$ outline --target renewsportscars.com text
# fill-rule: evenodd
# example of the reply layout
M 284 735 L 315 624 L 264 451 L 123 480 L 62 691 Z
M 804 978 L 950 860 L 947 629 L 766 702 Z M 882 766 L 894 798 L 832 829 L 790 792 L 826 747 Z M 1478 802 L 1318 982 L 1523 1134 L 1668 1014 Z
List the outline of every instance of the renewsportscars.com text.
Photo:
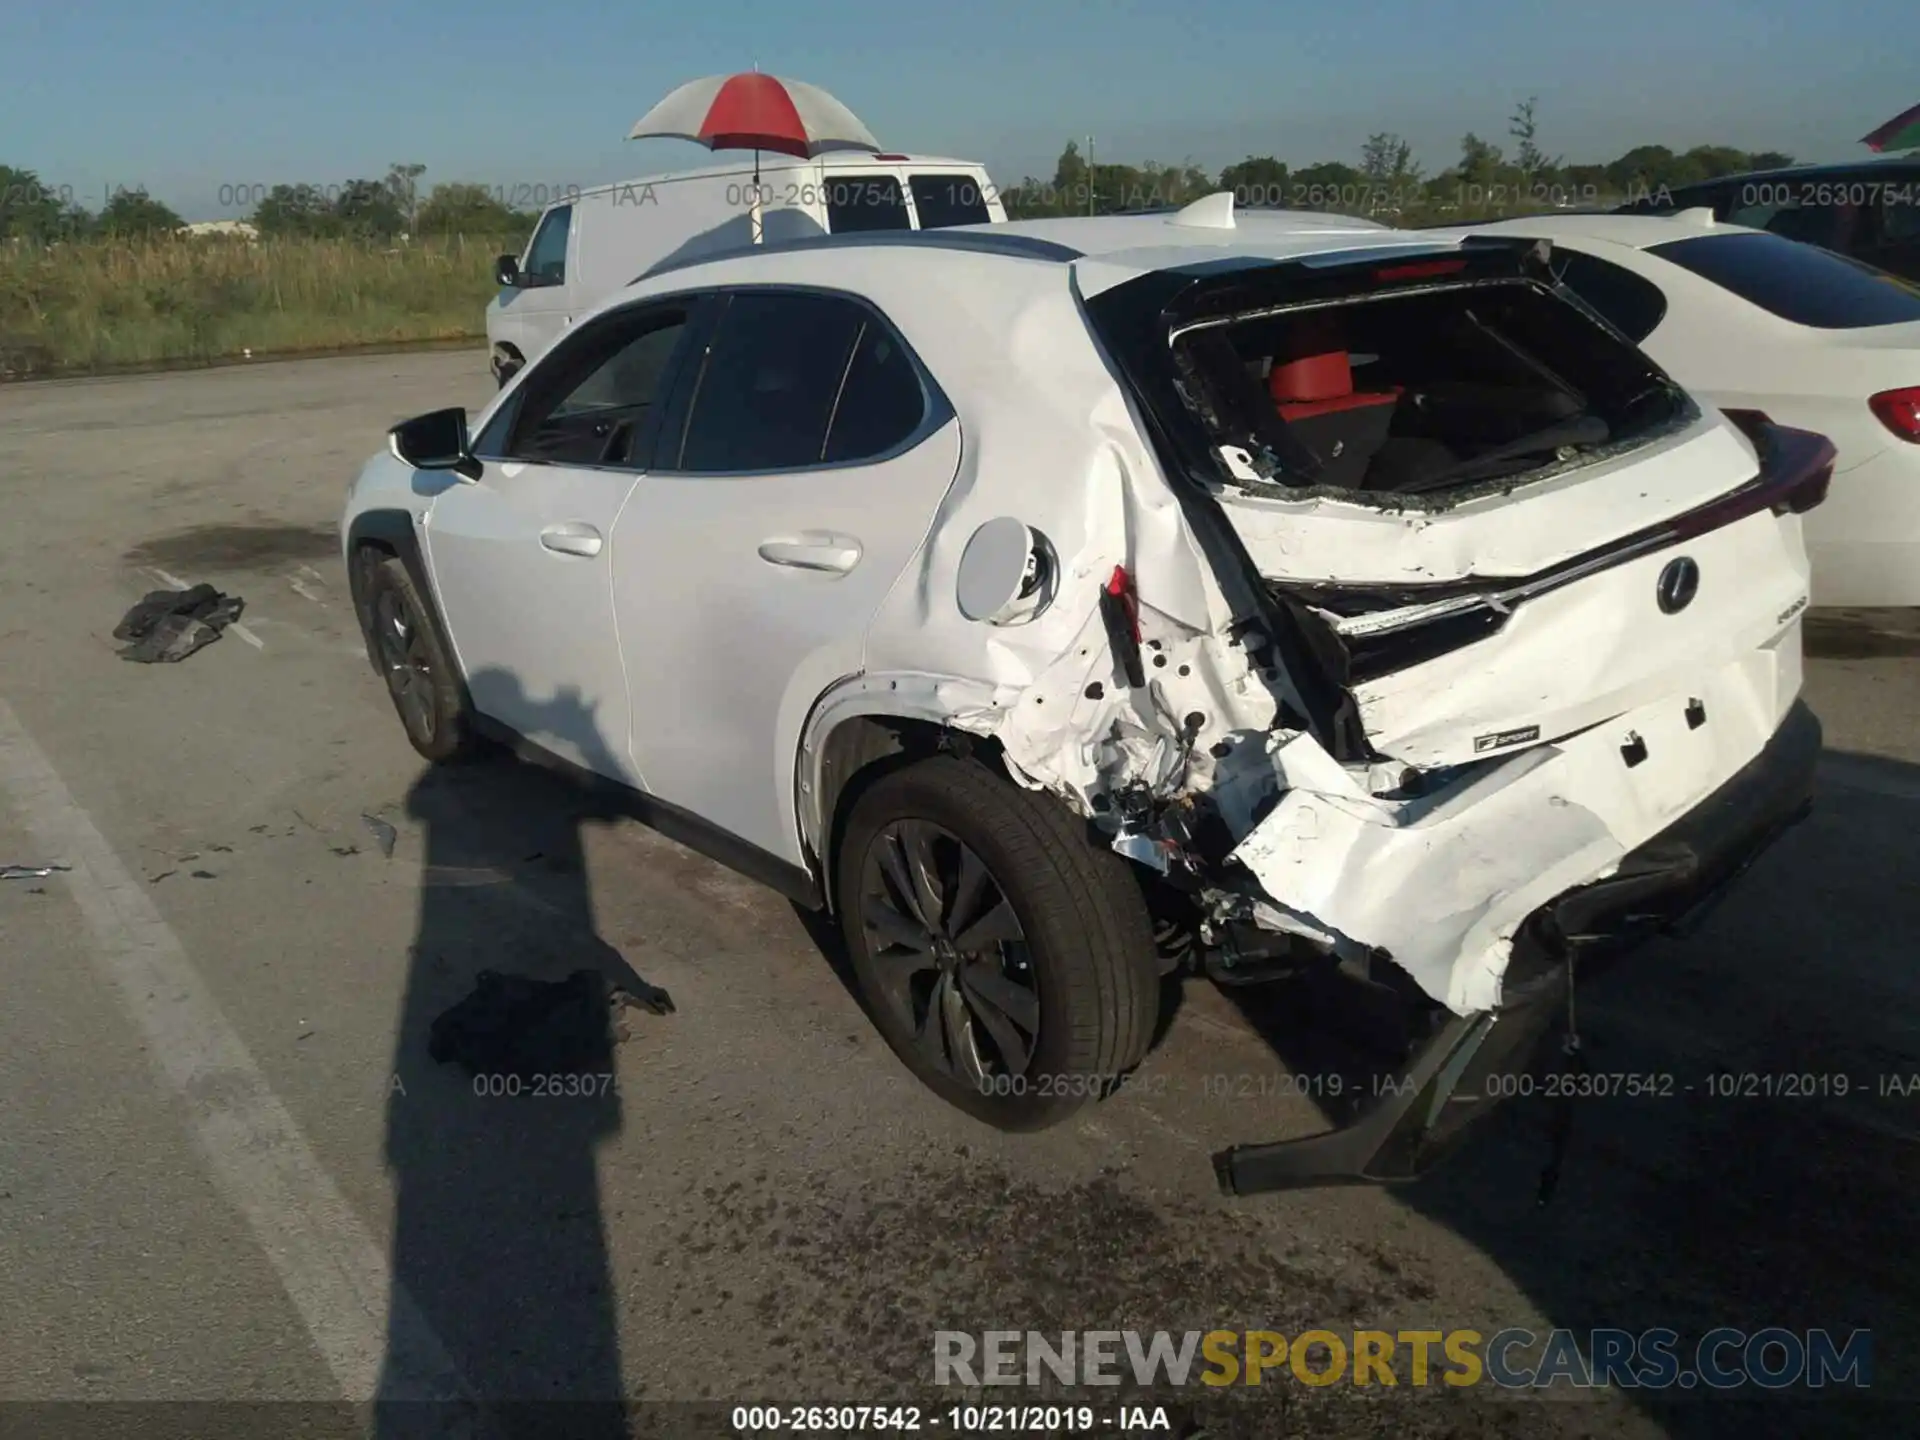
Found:
M 1872 1370 L 1872 1332 L 1773 1327 L 1750 1331 L 1725 1327 L 1688 1340 L 1672 1329 L 1504 1330 L 1488 1335 L 1476 1330 L 1307 1330 L 1291 1336 L 1268 1330 L 1019 1332 L 935 1332 L 933 1352 L 936 1385 L 1232 1386 L 1289 1383 L 1313 1386 L 1558 1388 L 1706 1389 L 1868 1388 Z

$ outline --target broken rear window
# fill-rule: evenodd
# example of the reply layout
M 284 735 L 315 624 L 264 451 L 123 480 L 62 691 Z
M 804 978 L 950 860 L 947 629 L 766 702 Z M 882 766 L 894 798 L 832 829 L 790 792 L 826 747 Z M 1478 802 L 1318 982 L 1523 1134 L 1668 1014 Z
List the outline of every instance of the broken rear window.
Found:
M 1687 399 L 1640 352 L 1541 285 L 1520 278 L 1433 287 L 1262 313 L 1187 332 L 1175 348 L 1222 456 L 1242 451 L 1250 469 L 1228 461 L 1238 478 L 1380 495 L 1434 495 L 1561 465 L 1659 433 L 1688 412 Z

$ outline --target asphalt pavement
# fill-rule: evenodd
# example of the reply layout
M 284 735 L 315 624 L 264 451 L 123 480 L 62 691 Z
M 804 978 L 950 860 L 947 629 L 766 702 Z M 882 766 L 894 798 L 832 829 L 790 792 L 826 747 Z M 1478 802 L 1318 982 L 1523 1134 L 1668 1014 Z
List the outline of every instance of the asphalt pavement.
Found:
M 1920 1171 L 1920 1086 L 1920 623 L 1907 613 L 1813 615 L 1806 690 L 1828 733 L 1820 801 L 1691 940 L 1657 942 L 1581 993 L 1581 1026 L 1596 1070 L 1674 1076 L 1669 1094 L 1581 1102 L 1556 1199 L 1535 1204 L 1551 1115 L 1541 1103 L 1513 1105 L 1438 1173 L 1413 1187 L 1220 1197 L 1207 1157 L 1220 1146 L 1323 1129 L 1320 1032 L 1285 991 L 1242 1003 L 1198 981 L 1169 996 L 1167 1030 L 1132 1087 L 1051 1132 L 1002 1136 L 941 1105 L 908 1078 L 860 1013 L 831 939 L 779 897 L 509 761 L 431 773 L 410 750 L 357 637 L 333 538 L 346 483 L 395 420 L 489 394 L 483 353 L 455 351 L 0 387 L 0 863 L 65 862 L 70 871 L 0 885 L 0 1431 L 83 1412 L 27 1410 L 32 1402 L 220 1402 L 367 1402 L 375 1397 L 528 1401 L 933 1403 L 935 1330 L 1500 1329 L 1872 1329 L 1872 1395 L 1728 1400 L 1619 1390 L 1550 1396 L 1273 1384 L 1195 1402 L 1219 1424 L 1266 1434 L 1709 1435 L 1724 1429 L 1729 1404 L 1743 1434 L 1893 1434 L 1920 1419 L 1920 1265 L 1913 1253 Z M 425 1054 L 428 1025 L 489 969 L 560 978 L 613 952 L 674 998 L 672 1015 L 633 1013 L 594 1094 L 488 1096 Z M 144 591 L 205 581 L 246 598 L 242 625 L 177 666 L 123 663 L 109 631 Z M 1714 1075 L 1826 1077 L 1771 1096 Z M 615 1433 L 584 1409 L 571 1434 Z

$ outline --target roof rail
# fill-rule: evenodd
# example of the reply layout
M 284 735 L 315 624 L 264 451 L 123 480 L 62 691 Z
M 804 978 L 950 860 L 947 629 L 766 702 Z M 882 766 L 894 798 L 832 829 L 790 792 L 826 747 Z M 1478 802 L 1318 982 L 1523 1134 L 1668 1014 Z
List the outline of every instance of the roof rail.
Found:
M 959 251 L 1065 263 L 1082 258 L 1083 252 L 1063 244 L 1024 234 L 997 234 L 989 227 L 956 228 L 927 231 L 871 231 L 809 236 L 783 241 L 732 246 L 661 261 L 640 274 L 632 283 L 693 266 L 760 255 L 831 249 L 897 248 Z

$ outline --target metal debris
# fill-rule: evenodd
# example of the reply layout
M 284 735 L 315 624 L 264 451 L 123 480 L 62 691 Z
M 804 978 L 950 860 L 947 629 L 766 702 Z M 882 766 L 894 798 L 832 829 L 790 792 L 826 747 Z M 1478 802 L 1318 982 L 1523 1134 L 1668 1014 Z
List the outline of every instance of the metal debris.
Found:
M 62 864 L 33 865 L 7 864 L 0 866 L 0 880 L 39 878 L 47 877 L 57 872 L 69 871 L 72 867 Z

